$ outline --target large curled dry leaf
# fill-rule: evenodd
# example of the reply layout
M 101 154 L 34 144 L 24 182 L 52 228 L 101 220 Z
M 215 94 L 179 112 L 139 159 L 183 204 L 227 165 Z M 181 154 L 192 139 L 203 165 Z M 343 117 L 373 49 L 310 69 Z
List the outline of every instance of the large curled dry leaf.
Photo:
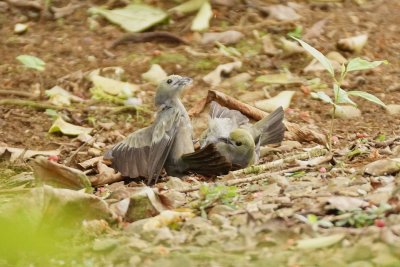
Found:
M 122 175 L 120 173 L 116 173 L 114 169 L 109 167 L 103 163 L 100 159 L 103 157 L 99 157 L 97 158 L 93 158 L 97 161 L 97 165 L 98 175 L 95 176 L 90 178 L 91 184 L 94 186 L 99 186 L 107 184 L 111 184 L 120 181 L 124 180 L 123 179 Z M 82 166 L 82 163 L 79 165 Z
M 144 186 L 145 187 L 129 188 L 122 188 L 115 191 L 111 194 L 110 199 L 115 199 L 119 201 L 111 205 L 112 210 L 118 211 L 119 215 L 123 217 L 126 221 L 131 222 L 155 216 L 166 210 L 170 209 L 170 203 L 168 199 L 164 196 L 159 194 L 157 190 Z M 124 211 L 123 213 L 120 211 Z
M 42 183 L 57 187 L 77 190 L 84 189 L 91 189 L 91 184 L 88 178 L 82 171 L 59 164 L 48 159 L 44 157 L 38 157 L 31 163 L 33 167 L 35 179 Z
M 214 87 L 217 86 L 221 83 L 222 79 L 222 74 L 232 73 L 231 72 L 236 69 L 240 69 L 242 66 L 242 62 L 240 61 L 237 61 L 233 62 L 219 65 L 216 69 L 209 73 L 205 76 L 203 78 L 204 81 Z
M 61 189 L 45 185 L 41 187 L 34 188 L 24 192 L 23 194 L 17 195 L 15 200 L 2 208 L 0 215 L 18 214 L 21 218 L 25 218 L 24 223 L 34 227 L 49 227 L 53 226 L 64 227 L 70 224 L 77 226 L 76 223 L 80 223 L 84 220 L 103 219 L 110 221 L 114 219 L 114 214 L 110 211 L 106 202 L 99 197 L 79 191 L 67 189 Z
M 303 127 L 297 124 L 286 121 L 284 121 L 285 126 L 288 132 L 288 133 L 284 135 L 288 138 L 286 139 L 302 142 L 314 142 L 318 144 L 326 146 L 325 145 L 327 144 L 327 140 L 325 135 L 318 132 L 312 130 L 308 127 L 304 126 Z

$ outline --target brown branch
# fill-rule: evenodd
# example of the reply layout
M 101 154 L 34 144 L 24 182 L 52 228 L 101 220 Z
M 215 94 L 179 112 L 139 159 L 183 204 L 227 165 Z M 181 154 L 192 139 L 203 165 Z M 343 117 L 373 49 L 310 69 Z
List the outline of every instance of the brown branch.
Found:
M 0 95 L 10 95 L 23 97 L 30 98 L 36 98 L 36 97 L 33 93 L 23 92 L 15 90 L 10 90 L 0 89 Z
M 0 102 L 0 106 L 3 105 L 12 105 L 19 106 L 28 107 L 40 110 L 51 109 L 60 110 L 65 108 L 63 107 L 61 107 L 50 104 L 34 101 L 29 100 L 13 99 L 1 99 Z
M 238 110 L 245 115 L 250 118 L 258 121 L 269 114 L 259 109 L 247 104 L 240 101 L 230 96 L 218 91 L 214 90 L 209 90 L 206 98 L 205 98 L 191 109 L 189 111 L 189 116 L 194 116 L 199 114 L 205 109 L 206 105 L 213 101 L 217 102 L 221 105 L 226 107 L 230 109 Z
M 218 185 L 222 185 L 229 186 L 236 185 L 244 183 L 252 183 L 257 181 L 266 179 L 272 177 L 272 176 L 281 175 L 285 173 L 292 172 L 309 169 L 309 167 L 299 166 L 301 167 L 295 167 L 288 169 L 270 173 L 265 173 L 257 175 L 244 178 L 234 179 L 229 180 L 224 182 L 218 182 L 213 184 Z M 187 193 L 199 190 L 201 187 L 201 185 L 196 185 L 186 189 L 178 190 L 176 191 L 183 193 Z M 213 183 L 209 183 L 210 186 Z
M 156 41 L 157 42 L 164 42 L 182 44 L 188 44 L 188 42 L 180 37 L 172 33 L 159 31 L 160 32 L 152 32 L 134 33 L 130 33 L 123 35 L 123 36 L 112 43 L 109 48 L 114 48 L 122 44 L 129 43 L 135 43 L 152 42 Z

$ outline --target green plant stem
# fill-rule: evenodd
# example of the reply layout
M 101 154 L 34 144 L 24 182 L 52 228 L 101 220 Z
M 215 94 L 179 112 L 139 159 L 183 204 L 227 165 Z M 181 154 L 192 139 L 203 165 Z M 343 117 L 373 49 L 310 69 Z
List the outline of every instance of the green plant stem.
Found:
M 336 105 L 333 105 L 333 110 L 331 118 L 331 122 L 329 135 L 328 137 L 329 141 L 328 139 L 329 146 L 328 148 L 331 153 L 332 149 L 332 142 L 334 126 L 334 122 L 336 110 Z

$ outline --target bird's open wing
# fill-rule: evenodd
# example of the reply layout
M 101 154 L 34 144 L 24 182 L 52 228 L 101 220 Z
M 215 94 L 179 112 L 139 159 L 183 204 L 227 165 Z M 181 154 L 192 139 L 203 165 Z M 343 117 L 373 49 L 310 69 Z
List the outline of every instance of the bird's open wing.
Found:
M 240 112 L 236 110 L 232 110 L 222 106 L 213 100 L 210 105 L 208 128 L 202 135 L 200 142 L 201 147 L 204 148 L 208 144 L 217 142 L 218 138 L 222 137 L 224 138 L 228 138 L 231 131 L 239 127 L 248 123 L 249 119 L 244 115 Z
M 213 100 L 210 105 L 210 115 L 211 119 L 220 118 L 228 118 L 232 120 L 237 126 L 236 128 L 249 122 L 249 119 L 239 111 L 235 110 L 232 110 L 222 106 Z
M 158 113 L 154 123 L 150 126 L 137 131 L 131 134 L 124 140 L 119 143 L 106 153 L 105 157 L 112 159 L 112 167 L 118 171 L 124 176 L 127 176 L 133 178 L 140 177 L 144 177 L 148 179 L 148 183 L 151 183 L 153 179 L 157 179 L 162 169 L 172 145 L 176 135 L 177 126 L 181 118 L 179 110 L 174 108 L 169 107 L 163 109 Z
M 196 173 L 208 176 L 212 176 L 225 174 L 229 172 L 232 168 L 232 164 L 222 155 L 220 153 L 217 149 L 215 144 L 209 144 L 203 148 L 192 153 L 185 154 L 182 156 L 182 160 L 186 166 L 186 170 L 189 172 Z

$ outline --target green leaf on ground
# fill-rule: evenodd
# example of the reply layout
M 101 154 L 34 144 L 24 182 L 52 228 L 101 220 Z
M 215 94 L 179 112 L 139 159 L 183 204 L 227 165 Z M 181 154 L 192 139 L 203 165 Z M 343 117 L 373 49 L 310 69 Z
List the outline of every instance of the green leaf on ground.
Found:
M 65 121 L 61 118 L 59 117 L 53 124 L 49 130 L 50 131 L 47 132 L 52 133 L 60 132 L 66 135 L 77 136 L 80 134 L 90 134 L 90 132 L 94 129 L 92 128 L 88 128 L 75 125 L 69 123 Z
M 26 55 L 20 55 L 15 58 L 22 63 L 25 67 L 33 69 L 40 71 L 44 71 L 45 69 L 45 62 L 43 61 L 39 58 L 34 56 Z
M 120 9 L 109 10 L 99 7 L 93 7 L 88 11 L 92 14 L 98 14 L 104 16 L 108 20 L 120 26 L 125 30 L 129 32 L 141 32 L 151 27 L 164 21 L 168 18 L 168 14 L 162 10 L 151 6 L 146 5 L 142 5 L 132 4 Z
M 169 10 L 170 12 L 183 13 L 190 13 L 200 9 L 202 6 L 207 0 L 191 0 L 186 2 L 185 2 Z
M 336 234 L 334 235 L 320 237 L 309 239 L 299 240 L 297 243 L 297 248 L 302 249 L 315 249 L 327 247 L 335 244 L 342 240 L 345 236 L 345 234 Z
M 192 23 L 191 30 L 194 31 L 204 31 L 208 29 L 209 28 L 209 24 L 213 14 L 211 6 L 209 2 L 204 2 L 201 7 L 199 11 L 194 19 Z

